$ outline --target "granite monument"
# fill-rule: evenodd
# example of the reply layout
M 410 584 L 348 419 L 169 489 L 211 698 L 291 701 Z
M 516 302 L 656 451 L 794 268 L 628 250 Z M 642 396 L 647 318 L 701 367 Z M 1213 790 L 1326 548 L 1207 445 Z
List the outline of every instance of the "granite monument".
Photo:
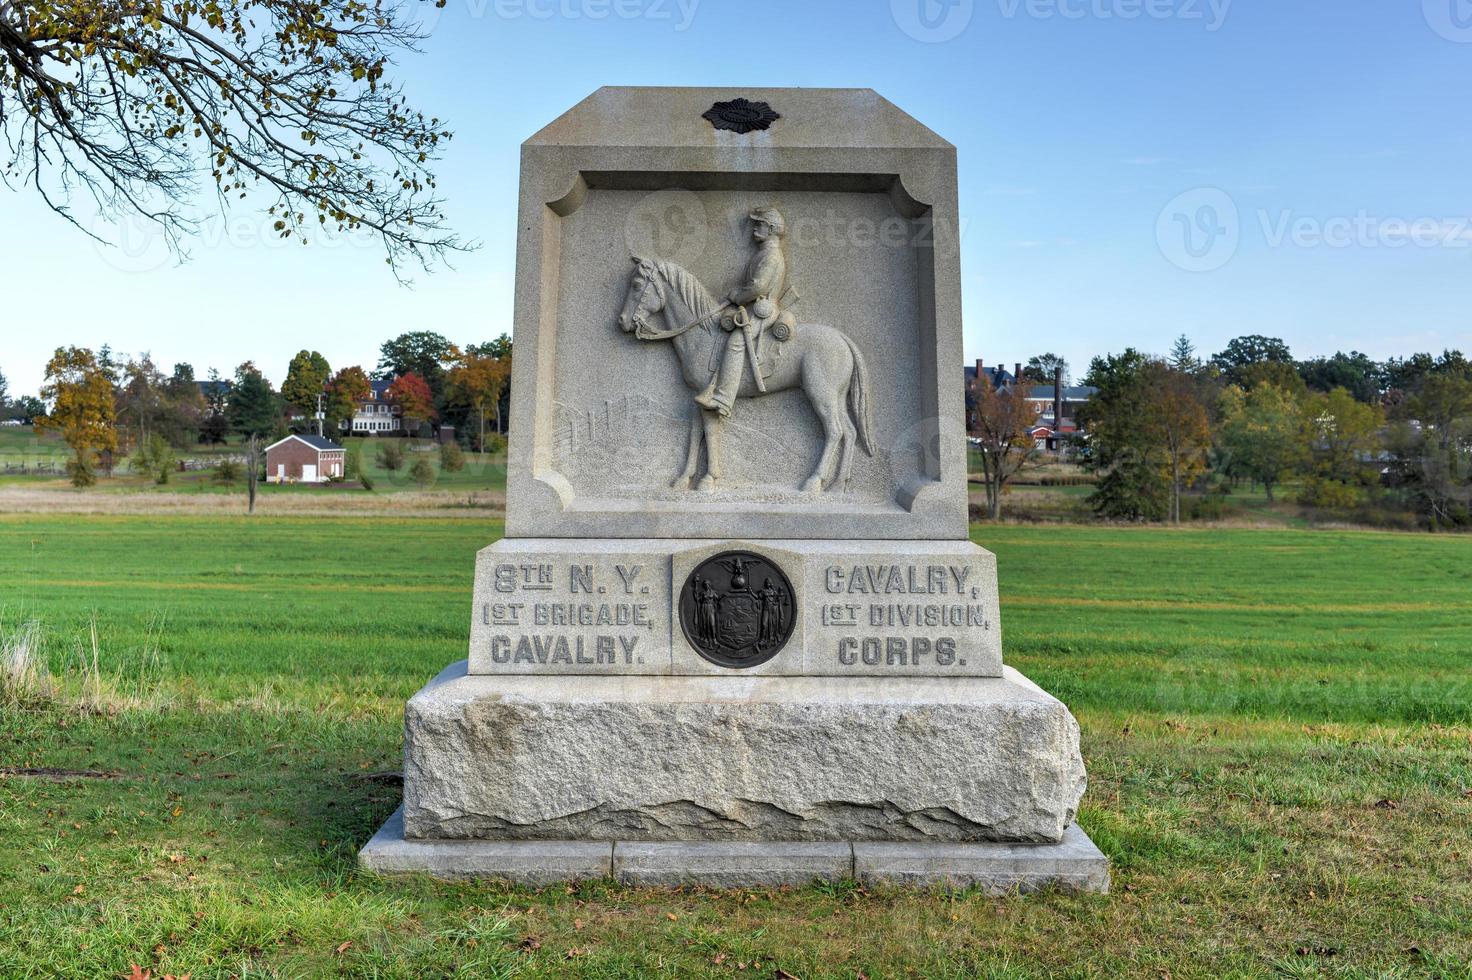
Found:
M 406 706 L 404 804 L 360 854 L 365 868 L 502 878 L 531 883 L 611 875 L 628 882 L 769 885 L 843 878 L 1015 888 L 1107 889 L 1108 863 L 1073 821 L 1085 784 L 1077 724 L 1065 706 L 1003 663 L 994 556 L 968 541 L 955 148 L 871 90 L 603 88 L 525 142 L 522 153 L 506 536 L 478 554 L 467 659 L 440 674 Z

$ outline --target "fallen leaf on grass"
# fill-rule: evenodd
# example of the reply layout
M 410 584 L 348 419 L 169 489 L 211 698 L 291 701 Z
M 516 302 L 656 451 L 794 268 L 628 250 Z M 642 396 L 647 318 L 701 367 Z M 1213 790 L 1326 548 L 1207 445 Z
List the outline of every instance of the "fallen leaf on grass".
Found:
M 584 922 L 579 918 L 575 918 L 573 925 L 576 931 L 581 931 L 584 927 Z
M 354 944 L 351 940 L 345 941 L 336 947 L 335 952 L 337 955 L 341 955 Z
M 532 935 L 525 936 L 519 945 L 520 949 L 527 952 L 535 951 L 540 949 L 542 944 L 538 936 Z
M 1382 799 L 1374 804 L 1374 808 L 1392 810 L 1399 808 L 1396 802 L 1389 799 Z
M 567 950 L 565 954 L 565 959 L 572 959 L 586 954 L 586 950 L 574 947 Z
M 75 895 L 82 895 L 85 891 L 85 885 L 79 884 L 73 889 L 72 894 Z
M 678 916 L 674 913 L 667 913 L 667 918 L 671 921 L 677 921 Z

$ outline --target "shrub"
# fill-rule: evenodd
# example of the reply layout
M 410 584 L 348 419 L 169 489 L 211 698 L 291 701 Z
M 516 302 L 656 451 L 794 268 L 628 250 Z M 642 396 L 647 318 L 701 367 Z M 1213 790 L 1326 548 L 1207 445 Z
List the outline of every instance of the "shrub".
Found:
M 96 469 L 89 453 L 84 452 L 68 461 L 66 465 L 66 472 L 73 486 L 80 489 L 93 486 L 96 482 Z
M 440 466 L 442 471 L 449 472 L 458 472 L 464 469 L 466 462 L 464 453 L 458 444 L 452 442 L 443 444 L 440 448 Z
M 1362 493 L 1360 489 L 1339 481 L 1314 477 L 1306 481 L 1298 497 L 1299 503 L 1331 510 L 1348 510 L 1356 507 L 1362 502 Z
M 426 457 L 420 456 L 412 466 L 410 474 L 421 489 L 425 489 L 435 481 L 436 475 L 434 468 Z
M 225 486 L 232 486 L 242 478 L 242 467 L 238 461 L 228 458 L 221 461 L 215 468 L 214 477 L 215 481 Z
M 506 441 L 504 437 L 495 433 L 488 433 L 485 437 L 482 448 L 482 452 L 489 454 L 498 454 L 506 451 Z
M 404 466 L 404 450 L 398 441 L 385 441 L 378 449 L 376 456 L 376 461 L 381 468 L 390 472 L 396 472 Z
M 134 469 L 153 478 L 156 485 L 166 485 L 177 462 L 173 449 L 163 437 L 155 434 L 143 441 L 135 452 L 131 461 Z

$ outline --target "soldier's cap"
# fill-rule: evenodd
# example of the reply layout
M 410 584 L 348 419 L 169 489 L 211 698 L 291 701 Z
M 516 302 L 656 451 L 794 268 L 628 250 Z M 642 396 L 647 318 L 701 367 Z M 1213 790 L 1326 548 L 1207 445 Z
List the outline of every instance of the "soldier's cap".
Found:
M 748 216 L 749 220 L 761 222 L 767 224 L 780 235 L 785 231 L 785 221 L 779 211 L 772 207 L 760 207 L 751 211 Z

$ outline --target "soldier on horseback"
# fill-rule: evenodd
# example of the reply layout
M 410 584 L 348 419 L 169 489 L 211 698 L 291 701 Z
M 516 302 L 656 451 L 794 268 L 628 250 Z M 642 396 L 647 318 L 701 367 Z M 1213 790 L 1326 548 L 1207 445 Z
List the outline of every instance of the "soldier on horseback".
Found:
M 705 389 L 695 396 L 696 403 L 727 418 L 738 395 L 746 365 L 750 363 L 755 389 L 765 392 L 759 358 L 764 330 L 782 321 L 775 332 L 779 340 L 786 339 L 781 333 L 783 325 L 790 336 L 791 317 L 778 309 L 778 301 L 783 295 L 786 277 L 786 262 L 782 241 L 786 233 L 785 219 L 775 207 L 760 207 L 749 214 L 756 251 L 746 266 L 741 283 L 727 295 L 727 305 L 735 308 L 735 312 L 721 317 L 720 326 L 729 333 L 719 368 L 712 376 Z

